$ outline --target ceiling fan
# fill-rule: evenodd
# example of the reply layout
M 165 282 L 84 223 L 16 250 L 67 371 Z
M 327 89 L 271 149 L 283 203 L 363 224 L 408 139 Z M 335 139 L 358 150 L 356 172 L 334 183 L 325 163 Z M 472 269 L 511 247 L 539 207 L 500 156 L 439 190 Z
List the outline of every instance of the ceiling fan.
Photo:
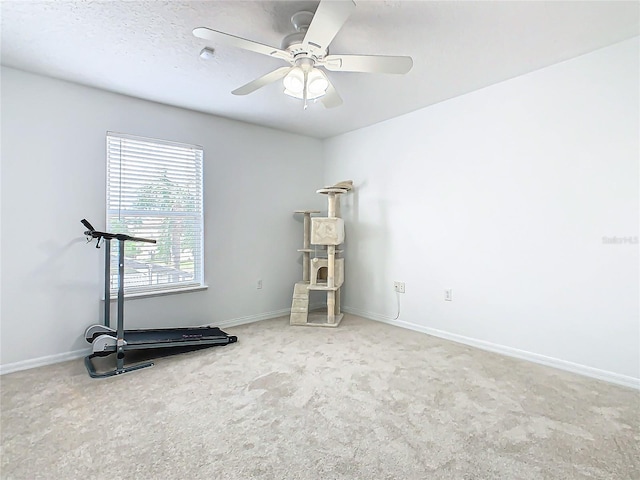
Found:
M 204 27 L 195 28 L 192 33 L 199 38 L 255 52 L 287 61 L 291 65 L 279 68 L 232 91 L 233 95 L 247 95 L 266 85 L 283 79 L 285 94 L 303 100 L 305 110 L 309 100 L 320 100 L 326 108 L 333 108 L 343 103 L 341 98 L 323 70 L 319 66 L 331 71 L 404 74 L 410 71 L 413 65 L 412 57 L 406 56 L 352 55 L 330 55 L 328 47 L 356 6 L 353 0 L 322 0 L 314 13 L 306 11 L 297 12 L 290 19 L 296 31 L 283 39 L 280 49 L 229 34 Z

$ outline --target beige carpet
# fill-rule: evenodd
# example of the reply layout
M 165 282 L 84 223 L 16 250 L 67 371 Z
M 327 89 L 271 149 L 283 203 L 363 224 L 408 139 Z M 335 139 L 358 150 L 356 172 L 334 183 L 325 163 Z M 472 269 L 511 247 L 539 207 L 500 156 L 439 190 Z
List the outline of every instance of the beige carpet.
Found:
M 240 337 L 237 344 L 159 359 L 154 367 L 101 381 L 88 378 L 81 359 L 1 377 L 1 479 L 429 479 L 640 479 L 640 392 L 479 350 L 417 333 L 347 315 L 338 330 L 289 326 L 286 317 L 227 329 Z

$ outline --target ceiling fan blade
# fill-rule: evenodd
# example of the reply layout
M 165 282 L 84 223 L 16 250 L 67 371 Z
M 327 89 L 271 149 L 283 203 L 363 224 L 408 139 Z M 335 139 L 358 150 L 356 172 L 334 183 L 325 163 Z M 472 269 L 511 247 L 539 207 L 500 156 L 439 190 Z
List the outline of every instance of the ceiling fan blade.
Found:
M 356 6 L 352 0 L 329 1 L 322 0 L 319 4 L 309 27 L 301 44 L 305 47 L 312 46 L 325 51 Z
M 320 98 L 321 101 L 326 108 L 332 108 L 342 105 L 343 101 L 339 94 L 337 92 L 333 85 L 329 81 L 329 85 L 326 91 L 325 95 Z
M 293 67 L 282 67 L 254 80 L 243 86 L 231 92 L 236 95 L 247 95 L 264 86 L 285 77 Z
M 362 55 L 329 55 L 324 60 L 323 65 L 327 70 L 338 71 L 376 73 L 405 74 L 409 72 L 413 65 L 413 61 L 411 57 L 405 56 L 384 56 Z
M 291 55 L 287 52 L 283 50 L 239 37 L 207 28 L 205 27 L 198 27 L 193 30 L 193 35 L 199 38 L 251 51 L 265 55 L 283 59 L 289 61 L 291 60 Z

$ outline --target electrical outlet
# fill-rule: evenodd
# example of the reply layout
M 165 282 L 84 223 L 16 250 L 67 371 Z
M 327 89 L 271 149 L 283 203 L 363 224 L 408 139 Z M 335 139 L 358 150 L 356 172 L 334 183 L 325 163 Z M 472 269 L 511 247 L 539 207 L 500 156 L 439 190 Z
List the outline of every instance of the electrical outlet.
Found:
M 394 290 L 399 293 L 405 293 L 405 283 L 403 282 L 394 281 Z
M 452 301 L 452 289 L 445 289 L 445 293 L 444 297 L 445 301 Z
M 256 283 L 256 289 L 262 289 L 263 285 L 262 280 L 260 279 L 258 279 Z

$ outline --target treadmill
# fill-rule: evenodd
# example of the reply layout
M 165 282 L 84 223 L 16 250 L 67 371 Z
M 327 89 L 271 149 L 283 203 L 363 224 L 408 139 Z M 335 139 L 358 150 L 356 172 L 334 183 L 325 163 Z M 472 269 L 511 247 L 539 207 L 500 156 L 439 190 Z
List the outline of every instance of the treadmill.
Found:
M 149 367 L 155 365 L 151 360 L 133 365 L 124 366 L 125 352 L 134 350 L 157 349 L 182 351 L 186 348 L 202 348 L 229 344 L 238 341 L 236 336 L 228 335 L 218 327 L 192 327 L 124 330 L 124 262 L 126 241 L 156 243 L 155 240 L 129 236 L 125 234 L 119 234 L 96 231 L 87 220 L 83 219 L 81 223 L 88 229 L 84 232 L 90 241 L 97 239 L 96 248 L 99 248 L 102 240 L 105 248 L 105 284 L 104 325 L 96 324 L 86 328 L 85 339 L 92 344 L 92 353 L 85 357 L 85 365 L 91 378 L 103 378 Z M 115 330 L 110 327 L 110 242 L 114 239 L 119 242 L 118 265 L 117 325 Z M 92 358 L 107 356 L 116 353 L 116 365 L 114 369 L 103 372 L 97 372 Z

